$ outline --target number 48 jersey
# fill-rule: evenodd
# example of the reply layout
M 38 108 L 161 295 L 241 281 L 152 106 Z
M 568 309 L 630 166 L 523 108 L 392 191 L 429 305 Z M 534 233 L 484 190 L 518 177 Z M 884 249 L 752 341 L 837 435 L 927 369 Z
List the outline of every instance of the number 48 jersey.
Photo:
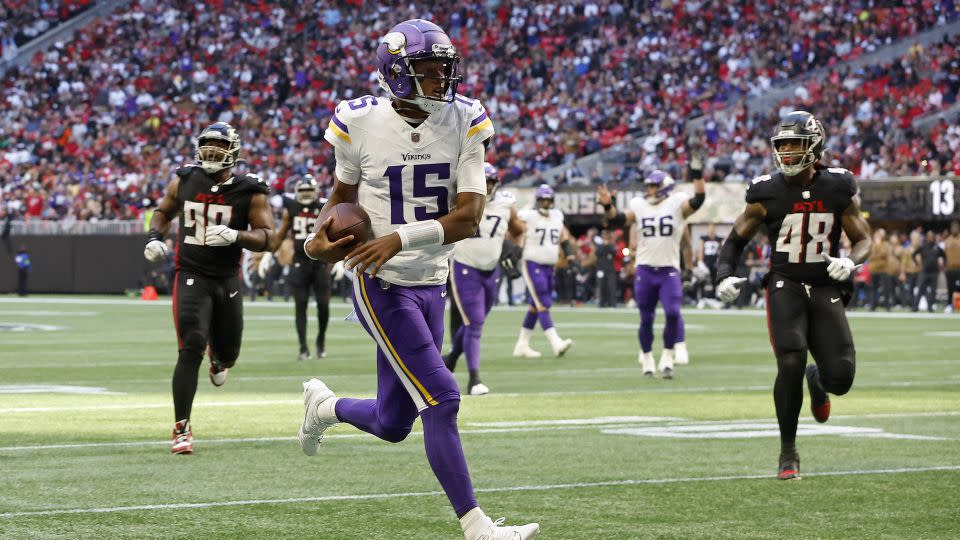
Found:
M 833 282 L 826 272 L 827 265 L 822 256 L 826 253 L 838 257 L 842 214 L 851 204 L 858 190 L 856 180 L 848 170 L 840 168 L 817 169 L 810 184 L 804 187 L 787 183 L 781 173 L 756 177 L 749 185 L 746 194 L 746 202 L 762 204 L 767 212 L 764 219 L 772 245 L 771 270 L 790 279 L 812 285 L 825 285 Z
M 671 193 L 669 197 L 657 204 L 651 204 L 641 197 L 630 199 L 629 208 L 635 215 L 637 247 L 636 264 L 656 267 L 670 267 L 680 269 L 680 246 L 685 227 L 685 220 L 682 209 L 684 203 L 689 197 L 683 193 Z
M 395 112 L 389 99 L 366 96 L 338 104 L 325 133 L 325 139 L 336 148 L 336 175 L 339 181 L 358 186 L 358 202 L 370 216 L 373 234 L 377 238 L 390 234 L 403 224 L 440 218 L 454 208 L 456 195 L 462 191 L 486 195 L 486 183 L 483 174 L 483 142 L 494 134 L 493 125 L 480 102 L 457 95 L 455 100 L 414 128 Z M 399 252 L 378 271 L 378 276 L 388 282 L 406 286 L 444 284 L 448 273 L 448 258 L 454 246 L 449 244 Z M 462 167 L 469 157 L 471 164 L 478 159 L 476 166 Z

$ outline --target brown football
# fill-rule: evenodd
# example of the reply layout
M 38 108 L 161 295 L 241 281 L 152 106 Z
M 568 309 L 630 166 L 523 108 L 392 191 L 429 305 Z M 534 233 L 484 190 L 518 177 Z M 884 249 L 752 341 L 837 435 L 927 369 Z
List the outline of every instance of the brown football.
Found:
M 337 204 L 319 216 L 315 229 L 329 217 L 334 218 L 326 232 L 328 239 L 333 242 L 350 235 L 354 235 L 354 240 L 338 249 L 327 261 L 332 263 L 343 259 L 346 254 L 358 245 L 364 243 L 373 237 L 372 228 L 369 216 L 358 204 L 344 202 Z

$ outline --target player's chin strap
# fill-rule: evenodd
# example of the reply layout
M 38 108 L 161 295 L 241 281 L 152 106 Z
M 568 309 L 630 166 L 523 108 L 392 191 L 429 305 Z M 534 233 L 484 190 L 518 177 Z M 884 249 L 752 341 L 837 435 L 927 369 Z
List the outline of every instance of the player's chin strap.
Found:
M 418 249 L 433 246 L 438 246 L 444 244 L 444 230 L 441 224 L 436 220 L 427 220 L 402 225 L 395 230 L 401 240 L 401 250 Z
M 734 274 L 742 253 L 748 243 L 748 240 L 740 236 L 734 228 L 730 233 L 727 239 L 722 246 L 718 257 L 717 272 L 717 283 Z

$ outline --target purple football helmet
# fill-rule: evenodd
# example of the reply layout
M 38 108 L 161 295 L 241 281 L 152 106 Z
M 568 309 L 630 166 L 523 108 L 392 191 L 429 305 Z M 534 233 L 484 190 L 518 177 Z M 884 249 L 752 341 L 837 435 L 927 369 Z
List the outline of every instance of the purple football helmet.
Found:
M 667 173 L 661 170 L 655 170 L 644 179 L 644 187 L 647 188 L 654 185 L 657 189 L 654 195 L 647 195 L 647 200 L 652 204 L 656 204 L 669 196 L 675 185 L 674 179 Z
M 536 208 L 544 215 L 553 207 L 555 192 L 548 184 L 541 184 L 535 191 Z M 549 201 L 548 205 L 542 204 L 542 201 Z
M 381 88 L 394 98 L 414 103 L 426 112 L 431 113 L 441 110 L 444 105 L 453 101 L 461 78 L 459 71 L 460 58 L 448 35 L 438 26 L 431 22 L 421 19 L 412 19 L 395 25 L 381 40 L 376 53 L 376 60 Z M 416 73 L 414 64 L 422 60 L 439 60 L 443 62 L 443 71 L 440 76 Z M 444 90 L 442 97 L 424 95 L 419 80 L 431 78 L 437 81 Z
M 500 180 L 497 168 L 488 162 L 484 162 L 484 174 L 487 185 L 487 200 L 492 202 L 494 194 L 495 194 L 500 184 Z M 492 189 L 490 186 L 491 182 L 493 185 Z

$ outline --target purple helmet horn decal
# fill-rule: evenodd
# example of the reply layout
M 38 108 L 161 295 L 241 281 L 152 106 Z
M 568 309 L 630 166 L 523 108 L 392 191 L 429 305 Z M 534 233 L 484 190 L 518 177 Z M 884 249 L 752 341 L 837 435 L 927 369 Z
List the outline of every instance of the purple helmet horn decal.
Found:
M 535 199 L 554 199 L 554 190 L 549 185 L 545 184 L 541 184 L 535 191 Z
M 644 179 L 644 186 L 657 186 L 655 198 L 660 199 L 664 198 L 670 195 L 675 185 L 674 179 L 667 173 L 661 170 L 655 170 Z

